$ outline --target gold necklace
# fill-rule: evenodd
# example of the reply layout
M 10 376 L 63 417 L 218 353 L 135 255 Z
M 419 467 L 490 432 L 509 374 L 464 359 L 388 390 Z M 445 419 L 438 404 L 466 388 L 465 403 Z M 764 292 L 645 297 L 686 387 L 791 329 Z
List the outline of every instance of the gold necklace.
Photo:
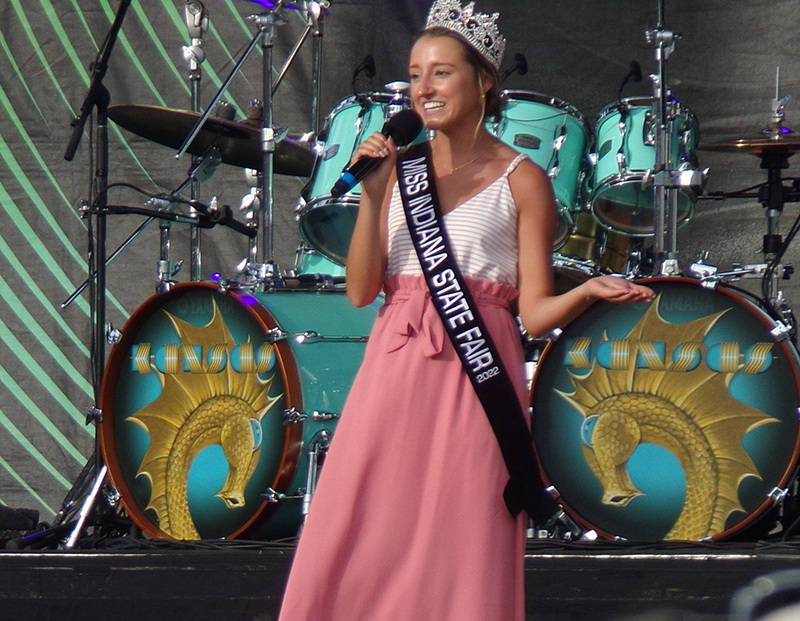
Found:
M 466 166 L 476 161 L 481 157 L 488 151 L 492 144 L 489 144 L 486 148 L 481 151 L 478 155 L 464 163 L 456 167 L 450 169 L 446 176 L 452 175 L 453 173 Z

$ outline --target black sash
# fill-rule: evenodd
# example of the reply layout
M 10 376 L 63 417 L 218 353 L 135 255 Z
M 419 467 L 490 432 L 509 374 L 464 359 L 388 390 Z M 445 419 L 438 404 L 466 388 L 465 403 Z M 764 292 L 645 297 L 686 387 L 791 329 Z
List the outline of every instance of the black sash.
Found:
M 429 144 L 425 142 L 410 146 L 397 161 L 398 182 L 410 234 L 430 290 L 431 297 L 454 347 L 485 411 L 500 447 L 510 478 L 503 495 L 508 510 L 515 518 L 523 508 L 536 522 L 551 518 L 557 508 L 553 500 L 544 493 L 530 431 L 513 385 L 467 286 L 456 265 L 444 227 L 434 181 Z

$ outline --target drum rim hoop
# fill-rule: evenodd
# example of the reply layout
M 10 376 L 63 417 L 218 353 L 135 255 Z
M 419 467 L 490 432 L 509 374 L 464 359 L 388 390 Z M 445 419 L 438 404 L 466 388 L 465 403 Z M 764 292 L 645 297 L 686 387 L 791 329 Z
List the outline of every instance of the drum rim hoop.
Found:
M 174 539 L 158 527 L 136 500 L 120 465 L 114 437 L 114 396 L 112 388 L 116 388 L 121 367 L 134 337 L 147 321 L 163 305 L 163 301 L 190 292 L 185 290 L 204 290 L 220 291 L 218 284 L 207 281 L 177 283 L 167 292 L 154 294 L 139 306 L 129 317 L 122 329 L 122 339 L 114 346 L 107 359 L 100 391 L 100 407 L 104 417 L 98 428 L 101 451 L 112 483 L 120 492 L 120 501 L 139 527 L 151 537 L 158 538 Z M 283 445 L 283 450 L 272 487 L 280 493 L 288 490 L 298 466 L 303 430 L 303 424 L 287 425 Z M 287 396 L 287 407 L 295 407 L 302 411 L 302 392 L 296 362 L 288 345 L 279 341 L 275 346 L 278 351 L 277 359 Z M 269 502 L 265 499 L 253 512 L 249 520 L 235 532 L 225 536 L 229 539 L 240 537 L 267 522 L 277 510 L 277 504 Z M 261 305 L 254 307 L 240 302 L 242 309 L 255 315 L 258 322 L 271 327 L 277 327 L 277 320 Z M 275 325 L 268 325 L 260 311 L 266 314 Z M 236 291 L 228 290 L 224 292 L 239 300 Z M 123 352 L 115 356 L 116 351 Z
M 730 298 L 744 308 L 768 330 L 776 325 L 776 321 L 756 304 L 735 291 L 722 284 L 713 290 Z M 767 496 L 755 509 L 730 528 L 710 538 L 714 541 L 723 540 L 740 532 L 763 516 L 767 509 L 775 503 Z M 774 341 L 784 352 L 795 381 L 795 391 L 800 403 L 800 352 L 785 340 Z M 798 430 L 791 456 L 780 479 L 776 484 L 777 487 L 785 487 L 800 466 L 800 424 Z M 602 538 L 610 540 L 623 538 L 600 529 L 571 507 L 569 502 L 564 501 L 563 497 L 559 496 L 559 502 L 571 517 L 586 528 L 595 530 Z M 647 286 L 654 283 L 675 282 L 696 286 L 703 291 L 709 291 L 701 286 L 700 280 L 682 276 L 654 276 L 634 279 L 636 283 Z M 542 364 L 547 358 L 558 339 L 548 342 L 539 356 L 537 368 L 533 376 L 528 395 L 529 404 L 535 417 L 536 413 L 534 393 Z M 546 485 L 553 485 L 541 463 L 541 459 L 537 457 L 541 475 Z M 537 438 L 534 434 L 534 446 Z

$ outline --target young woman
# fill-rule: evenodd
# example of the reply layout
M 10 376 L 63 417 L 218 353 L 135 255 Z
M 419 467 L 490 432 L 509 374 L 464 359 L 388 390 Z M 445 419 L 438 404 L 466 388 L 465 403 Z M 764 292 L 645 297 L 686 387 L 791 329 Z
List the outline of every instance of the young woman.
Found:
M 405 221 L 395 170 L 398 151 L 392 140 L 376 132 L 361 145 L 354 157 L 385 157 L 385 161 L 362 181 L 361 203 L 347 261 L 347 295 L 357 307 L 372 303 L 382 290 L 386 296 L 327 457 L 297 551 L 282 608 L 282 621 L 517 620 L 525 618 L 523 565 L 525 514 L 513 518 L 504 504 L 503 490 L 510 477 L 493 430 L 433 305 Z M 412 105 L 435 135 L 430 144 L 439 202 L 455 258 L 527 412 L 527 398 L 519 327 L 507 308 L 516 299 L 526 331 L 537 336 L 576 317 L 598 299 L 622 302 L 651 300 L 651 290 L 608 275 L 595 278 L 560 296 L 553 296 L 551 256 L 557 214 L 550 181 L 542 169 L 485 131 L 485 118 L 500 112 L 498 69 L 502 44 L 492 17 L 473 15 L 471 4 L 462 10 L 458 0 L 437 0 L 412 50 L 409 63 Z M 476 37 L 467 20 L 476 20 L 483 32 Z

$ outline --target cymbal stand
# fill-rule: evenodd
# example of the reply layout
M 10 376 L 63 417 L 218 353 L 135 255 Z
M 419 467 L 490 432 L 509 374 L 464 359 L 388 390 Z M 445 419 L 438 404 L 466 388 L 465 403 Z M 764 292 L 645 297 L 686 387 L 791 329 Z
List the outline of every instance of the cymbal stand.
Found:
M 781 172 L 789 167 L 788 158 L 793 155 L 793 151 L 776 146 L 776 148 L 765 148 L 761 154 L 761 168 L 767 170 L 767 183 L 759 190 L 759 199 L 766 211 L 767 232 L 764 236 L 762 249 L 768 269 L 762 281 L 762 295 L 777 311 L 786 304 L 782 293 L 778 287 L 779 271 L 776 264 L 782 259 L 783 240 L 780 231 L 780 221 L 785 203 L 793 198 L 783 185 Z M 770 124 L 760 133 L 774 141 L 794 132 L 784 126 L 785 116 L 785 105 L 790 96 L 780 99 L 780 73 L 779 68 L 776 77 L 776 88 Z
M 251 246 L 251 257 L 260 255 L 261 264 L 248 266 L 248 274 L 256 273 L 259 284 L 268 285 L 281 275 L 274 258 L 274 152 L 276 142 L 280 139 L 276 136 L 273 121 L 273 96 L 295 58 L 300 48 L 312 32 L 314 33 L 314 49 L 321 54 L 321 20 L 324 15 L 322 3 L 315 1 L 304 1 L 306 26 L 280 72 L 274 83 L 272 79 L 273 51 L 276 22 L 272 13 L 256 17 L 255 20 L 262 32 L 262 56 L 263 60 L 262 73 L 263 99 L 261 136 L 262 142 L 262 165 L 259 204 L 259 228 L 261 232 L 261 253 Z M 312 78 L 317 104 L 312 103 L 312 109 L 318 108 L 318 90 L 320 86 L 319 75 Z M 314 71 L 319 72 L 321 65 L 321 55 L 313 63 Z M 276 10 L 280 8 L 282 1 L 276 4 Z
M 93 323 L 91 342 L 91 372 L 95 406 L 91 408 L 87 417 L 87 424 L 94 422 L 96 426 L 101 420 L 102 414 L 99 408 L 101 386 L 105 362 L 106 324 L 106 218 L 108 191 L 108 123 L 107 111 L 110 100 L 109 94 L 102 82 L 107 70 L 109 60 L 120 31 L 131 0 L 121 0 L 116 16 L 94 63 L 91 86 L 82 106 L 81 113 L 72 123 L 73 131 L 64 156 L 69 162 L 73 159 L 81 139 L 85 123 L 93 109 L 97 109 L 96 160 L 92 197 L 85 215 L 88 219 L 89 245 L 89 272 L 97 274 L 93 282 L 91 301 Z M 105 478 L 106 472 L 105 465 L 100 466 L 99 434 L 95 431 L 96 482 L 81 511 L 82 516 L 88 516 L 96 499 L 95 489 L 99 490 Z M 73 546 L 83 527 L 86 517 L 78 523 L 70 538 Z
M 281 137 L 273 126 L 273 97 L 277 84 L 273 85 L 272 77 L 273 63 L 273 50 L 276 26 L 286 24 L 280 17 L 280 13 L 284 6 L 283 0 L 278 0 L 267 13 L 248 17 L 257 24 L 258 29 L 248 46 L 189 134 L 176 154 L 176 159 L 183 155 L 199 132 L 215 105 L 260 39 L 262 48 L 262 69 L 263 99 L 261 136 L 262 154 L 262 163 L 258 219 L 257 226 L 261 231 L 262 239 L 260 251 L 255 242 L 251 246 L 249 260 L 244 270 L 250 280 L 264 283 L 276 277 L 278 273 L 273 258 L 273 216 L 274 158 L 275 144 Z M 305 40 L 319 18 L 322 10 L 320 2 L 306 2 L 307 26 L 296 49 Z M 261 265 L 250 264 L 253 258 L 261 255 Z M 294 56 L 287 61 L 287 69 Z
M 186 24 L 192 45 L 183 47 L 184 57 L 189 65 L 189 78 L 191 93 L 191 110 L 198 114 L 201 110 L 201 88 L 202 76 L 201 65 L 205 59 L 205 52 L 203 48 L 203 34 L 208 30 L 209 18 L 203 3 L 196 0 L 186 0 L 184 11 Z M 202 257 L 201 252 L 201 235 L 199 227 L 190 227 L 190 279 L 194 281 L 201 280 Z M 169 223 L 165 220 L 161 220 L 162 233 L 161 254 L 161 261 L 165 261 L 169 272 Z M 193 201 L 199 199 L 200 184 L 196 180 L 191 183 L 191 197 Z M 197 162 L 197 158 L 193 156 L 192 161 L 193 165 Z M 166 239 L 163 238 L 166 230 Z M 159 274 L 163 273 L 160 267 Z

